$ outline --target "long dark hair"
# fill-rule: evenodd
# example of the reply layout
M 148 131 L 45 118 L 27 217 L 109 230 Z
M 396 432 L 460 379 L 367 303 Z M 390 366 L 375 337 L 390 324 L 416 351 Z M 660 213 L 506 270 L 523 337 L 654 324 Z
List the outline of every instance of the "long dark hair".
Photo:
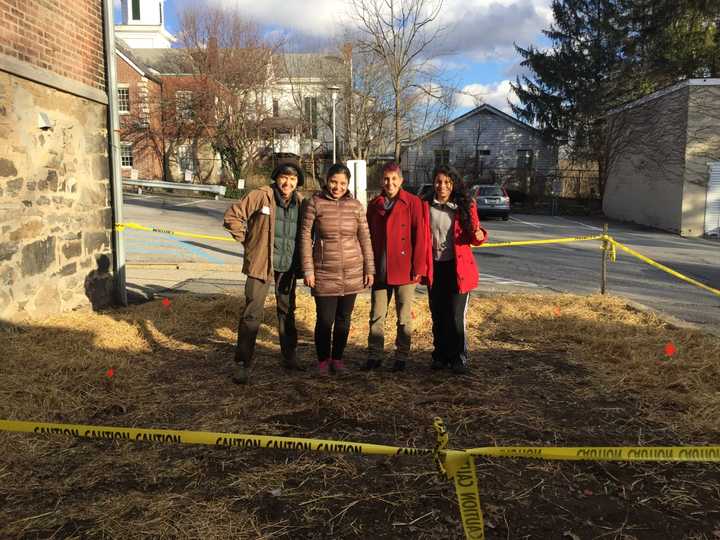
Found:
M 448 165 L 442 165 L 434 169 L 432 177 L 434 186 L 435 180 L 439 174 L 443 174 L 451 179 L 453 183 L 453 189 L 450 197 L 450 201 L 457 205 L 461 227 L 464 233 L 468 235 L 473 235 L 474 231 L 470 214 L 472 199 L 469 191 L 456 169 Z M 432 202 L 435 195 L 434 188 L 425 195 L 425 200 Z

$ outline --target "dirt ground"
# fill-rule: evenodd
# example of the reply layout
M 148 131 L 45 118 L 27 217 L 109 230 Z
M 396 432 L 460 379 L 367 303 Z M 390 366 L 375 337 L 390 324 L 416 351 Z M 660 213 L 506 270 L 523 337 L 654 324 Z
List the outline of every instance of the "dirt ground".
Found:
M 425 294 L 418 294 L 415 307 L 416 339 L 412 362 L 406 373 L 364 372 L 369 297 L 358 298 L 347 359 L 351 371 L 342 378 L 318 379 L 313 371 L 288 374 L 280 369 L 272 303 L 267 306 L 250 386 L 237 387 L 229 379 L 240 299 L 175 296 L 168 307 L 159 302 L 99 314 L 79 312 L 27 325 L 0 324 L 0 418 L 8 419 L 311 437 L 428 448 L 434 445 L 432 418 L 440 415 L 450 429 L 450 448 L 522 445 L 554 446 L 717 445 L 720 441 L 720 338 L 668 325 L 655 316 L 636 311 L 618 299 L 564 295 L 510 295 L 472 298 L 468 312 L 468 333 L 472 370 L 468 377 L 430 371 L 431 332 Z M 94 440 L 0 432 L 0 538 L 459 538 L 463 536 L 453 484 L 439 479 L 430 457 L 388 458 Z M 488 539 L 720 539 L 720 465 L 709 463 L 611 463 L 476 459 Z M 314 361 L 312 298 L 303 295 L 297 300 L 302 362 L 311 367 Z M 388 348 L 394 337 L 394 318 L 388 321 Z

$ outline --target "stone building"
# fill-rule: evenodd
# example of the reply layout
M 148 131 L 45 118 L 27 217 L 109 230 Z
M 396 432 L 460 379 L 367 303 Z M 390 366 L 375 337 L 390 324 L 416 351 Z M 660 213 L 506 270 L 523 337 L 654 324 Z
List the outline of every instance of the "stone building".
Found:
M 609 143 L 607 151 L 608 173 L 603 202 L 603 210 L 608 217 L 637 223 L 689 236 L 713 235 L 720 233 L 720 174 L 711 174 L 714 169 L 720 173 L 720 79 L 689 79 L 653 93 L 610 112 L 608 117 Z
M 0 2 L 0 319 L 15 320 L 45 316 L 93 303 L 97 307 L 109 304 L 114 285 L 108 269 L 113 256 L 111 233 L 113 223 L 108 148 L 108 100 L 106 85 L 104 48 L 103 3 L 96 0 L 67 0 L 63 2 Z

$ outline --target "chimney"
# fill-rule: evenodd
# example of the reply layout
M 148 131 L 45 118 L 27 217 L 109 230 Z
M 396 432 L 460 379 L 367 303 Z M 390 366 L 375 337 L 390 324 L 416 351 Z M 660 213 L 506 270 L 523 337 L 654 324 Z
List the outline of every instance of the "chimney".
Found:
M 214 71 L 218 65 L 218 52 L 217 39 L 214 35 L 208 38 L 207 49 L 207 71 L 210 72 Z

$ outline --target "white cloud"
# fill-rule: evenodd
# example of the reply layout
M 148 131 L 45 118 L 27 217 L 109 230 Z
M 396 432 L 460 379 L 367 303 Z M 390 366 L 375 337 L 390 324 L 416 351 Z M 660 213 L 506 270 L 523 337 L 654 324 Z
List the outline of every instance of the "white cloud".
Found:
M 438 23 L 448 28 L 443 43 L 436 43 L 437 52 L 449 54 L 466 54 L 477 60 L 498 59 L 508 59 L 514 55 L 513 43 L 524 45 L 535 41 L 542 29 L 547 27 L 552 18 L 550 8 L 551 0 L 445 0 Z M 344 25 L 351 21 L 351 0 L 207 0 L 211 3 L 237 9 L 249 18 L 262 25 L 285 28 L 291 31 L 293 38 L 302 42 L 310 38 L 330 38 L 341 33 Z M 177 7 L 188 0 L 175 0 Z
M 457 106 L 463 108 L 473 108 L 479 105 L 486 103 L 495 107 L 506 113 L 511 114 L 511 110 L 508 102 L 508 98 L 514 104 L 519 103 L 510 85 L 511 80 L 504 80 L 499 82 L 485 85 L 478 83 L 467 85 L 462 89 L 457 99 Z

